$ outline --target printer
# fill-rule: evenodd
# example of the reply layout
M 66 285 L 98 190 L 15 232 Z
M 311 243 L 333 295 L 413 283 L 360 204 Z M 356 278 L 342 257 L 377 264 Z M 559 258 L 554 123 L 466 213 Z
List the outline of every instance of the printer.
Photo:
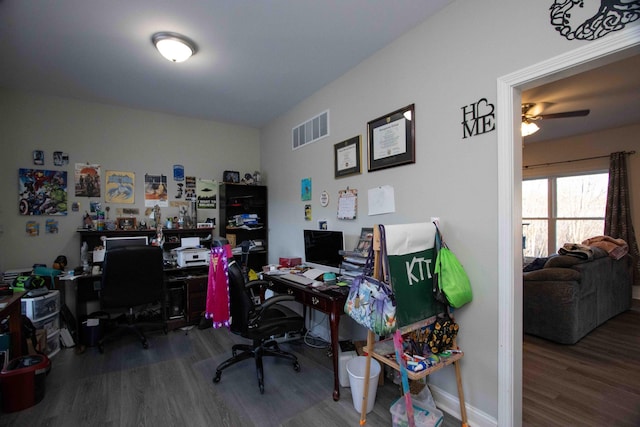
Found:
M 205 266 L 209 265 L 209 255 L 210 251 L 205 248 L 180 248 L 176 249 L 177 261 L 177 265 L 181 268 L 188 267 L 201 266 Z
M 181 242 L 181 247 L 175 249 L 177 264 L 180 268 L 188 267 L 205 266 L 209 265 L 210 255 L 209 249 L 200 247 L 199 244 L 199 240 L 196 236 L 195 238 L 183 238 Z

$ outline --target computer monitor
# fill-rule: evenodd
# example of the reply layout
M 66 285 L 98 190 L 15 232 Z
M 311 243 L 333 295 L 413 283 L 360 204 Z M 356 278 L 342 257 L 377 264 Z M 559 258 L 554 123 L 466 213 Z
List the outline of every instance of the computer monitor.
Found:
M 304 230 L 304 240 L 305 264 L 311 267 L 330 272 L 339 273 L 343 258 L 339 251 L 344 250 L 344 237 L 342 231 L 316 230 Z
M 122 247 L 135 246 L 144 246 L 148 245 L 148 236 L 129 236 L 127 237 L 109 237 L 105 239 L 105 250 L 108 251 L 114 248 Z

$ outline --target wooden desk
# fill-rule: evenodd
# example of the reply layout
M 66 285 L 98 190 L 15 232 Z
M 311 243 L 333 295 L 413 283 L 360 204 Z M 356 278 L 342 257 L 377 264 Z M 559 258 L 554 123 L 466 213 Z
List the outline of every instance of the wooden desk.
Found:
M 195 266 L 197 267 L 174 268 L 164 269 L 165 305 L 170 308 L 172 292 L 176 290 L 179 294 L 176 299 L 180 306 L 177 315 L 166 310 L 163 314 L 168 330 L 172 330 L 189 325 L 196 324 L 200 319 L 200 313 L 204 310 L 206 298 L 208 271 L 208 266 Z M 71 309 L 76 321 L 75 340 L 80 343 L 82 321 L 88 316 L 86 306 L 89 301 L 99 301 L 99 291 L 101 287 L 101 275 L 86 274 L 88 275 L 63 276 L 59 278 L 62 288 L 66 288 L 65 283 L 70 283 L 71 289 L 65 289 L 64 300 L 65 304 Z
M 7 303 L 5 307 L 0 310 L 0 319 L 9 318 L 9 329 L 11 342 L 10 347 L 10 358 L 13 359 L 22 355 L 22 336 L 21 303 L 21 298 L 27 292 L 23 291 L 14 292 L 12 296 L 7 296 L 0 298 L 0 302 Z
M 344 305 L 348 294 L 335 290 L 319 291 L 311 287 L 289 281 L 279 276 L 264 274 L 264 279 L 270 282 L 269 288 L 275 292 L 294 296 L 295 300 L 303 304 L 305 308 L 308 307 L 318 310 L 329 315 L 330 323 L 331 341 L 334 375 L 334 385 L 333 398 L 335 402 L 340 399 L 339 369 L 339 345 L 338 341 L 339 337 L 339 325 L 340 317 L 344 312 Z

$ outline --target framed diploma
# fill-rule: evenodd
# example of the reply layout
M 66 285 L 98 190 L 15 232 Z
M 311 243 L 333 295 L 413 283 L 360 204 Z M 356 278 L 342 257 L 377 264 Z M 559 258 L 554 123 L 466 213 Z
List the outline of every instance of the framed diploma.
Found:
M 361 135 L 357 136 L 334 145 L 334 154 L 335 178 L 340 178 L 342 177 L 361 173 Z
M 411 163 L 415 163 L 415 118 L 414 103 L 408 106 L 376 119 L 368 122 L 368 170 L 369 172 Z

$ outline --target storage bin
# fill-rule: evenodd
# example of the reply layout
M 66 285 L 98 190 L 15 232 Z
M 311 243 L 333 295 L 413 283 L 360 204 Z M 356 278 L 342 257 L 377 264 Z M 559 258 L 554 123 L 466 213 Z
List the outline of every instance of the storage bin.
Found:
M 2 393 L 2 410 L 7 413 L 19 411 L 33 406 L 38 403 L 44 398 L 45 392 L 45 378 L 50 369 L 51 363 L 47 356 L 41 355 L 30 355 L 13 359 L 8 364 L 0 373 L 0 389 Z
M 39 321 L 43 318 L 51 315 L 60 311 L 60 293 L 58 290 L 54 290 L 42 296 L 31 298 L 22 298 L 21 303 L 22 313 L 28 317 L 33 321 Z
M 48 337 L 52 332 L 59 330 L 59 317 L 60 317 L 58 312 L 56 312 L 37 321 L 31 321 L 36 329 L 43 329 Z
M 418 403 L 412 401 L 412 405 L 414 413 L 415 427 L 441 427 L 444 421 L 443 413 L 436 408 L 424 407 Z M 405 398 L 405 396 L 401 397 L 393 403 L 390 409 L 392 416 L 392 427 L 409 427 Z

